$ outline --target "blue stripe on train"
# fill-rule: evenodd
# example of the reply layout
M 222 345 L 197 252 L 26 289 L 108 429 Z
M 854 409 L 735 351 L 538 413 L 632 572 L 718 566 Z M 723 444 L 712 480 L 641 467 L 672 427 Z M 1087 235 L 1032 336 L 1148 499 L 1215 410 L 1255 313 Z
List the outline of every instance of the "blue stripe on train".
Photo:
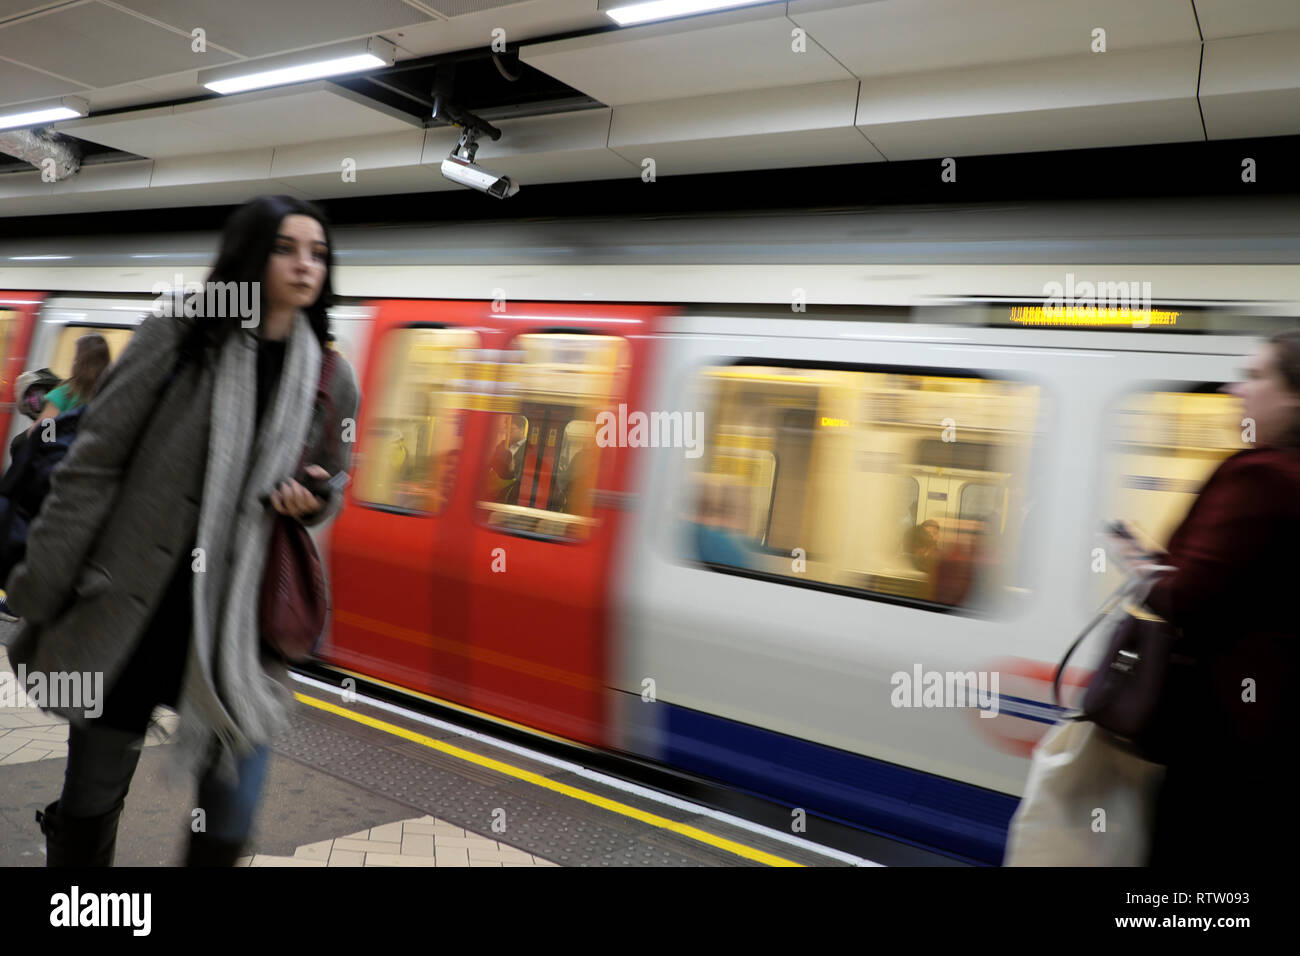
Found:
M 663 702 L 659 703 L 666 713 L 664 759 L 671 765 L 825 817 L 992 865 L 1001 863 L 1009 822 L 1019 798 Z

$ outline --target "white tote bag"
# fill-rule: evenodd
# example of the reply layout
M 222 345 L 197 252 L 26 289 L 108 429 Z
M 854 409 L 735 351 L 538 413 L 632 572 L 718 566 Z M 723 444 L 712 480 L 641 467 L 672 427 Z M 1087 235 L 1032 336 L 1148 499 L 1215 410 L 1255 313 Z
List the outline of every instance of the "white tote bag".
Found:
M 1035 747 L 1024 795 L 1011 821 L 1004 866 L 1143 866 L 1147 863 L 1154 816 L 1154 804 L 1165 768 L 1128 754 L 1107 741 L 1105 732 L 1091 722 L 1070 720 L 1055 724 Z

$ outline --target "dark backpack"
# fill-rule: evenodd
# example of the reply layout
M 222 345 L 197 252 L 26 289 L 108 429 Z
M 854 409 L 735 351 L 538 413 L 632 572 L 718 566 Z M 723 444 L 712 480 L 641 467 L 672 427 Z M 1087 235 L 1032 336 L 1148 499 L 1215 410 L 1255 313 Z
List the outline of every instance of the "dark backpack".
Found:
M 0 481 L 0 586 L 4 585 L 12 569 L 24 560 L 29 530 L 49 490 L 52 473 L 68 452 L 76 436 L 82 414 L 86 408 L 84 404 L 61 414 L 53 419 L 55 433 L 52 441 L 42 441 L 40 434 L 41 426 L 22 443 L 8 470 Z

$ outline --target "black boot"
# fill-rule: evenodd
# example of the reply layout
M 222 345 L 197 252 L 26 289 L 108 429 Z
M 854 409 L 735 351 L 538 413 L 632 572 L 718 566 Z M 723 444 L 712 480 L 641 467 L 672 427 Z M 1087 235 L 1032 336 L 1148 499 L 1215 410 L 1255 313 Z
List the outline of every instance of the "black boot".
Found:
M 61 812 L 60 801 L 56 801 L 37 813 L 35 818 L 47 840 L 47 867 L 93 866 L 108 867 L 113 865 L 118 824 L 123 806 L 122 802 L 106 813 L 90 817 L 71 817 Z
M 225 867 L 233 866 L 242 853 L 244 845 L 243 841 L 232 842 L 215 838 L 203 832 L 192 832 L 185 864 L 188 867 L 204 866 Z

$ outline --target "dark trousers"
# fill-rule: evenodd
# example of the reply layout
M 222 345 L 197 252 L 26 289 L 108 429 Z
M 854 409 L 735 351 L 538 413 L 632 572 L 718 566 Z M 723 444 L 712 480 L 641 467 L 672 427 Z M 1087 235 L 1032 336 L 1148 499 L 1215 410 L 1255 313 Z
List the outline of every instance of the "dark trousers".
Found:
M 160 606 L 128 664 L 111 689 L 99 718 L 70 726 L 68 759 L 60 810 L 71 817 L 92 817 L 107 813 L 121 804 L 129 789 L 154 708 L 159 705 L 176 706 L 191 639 L 191 589 L 190 549 L 186 549 Z M 248 840 L 265 776 L 270 750 L 262 745 L 237 761 L 237 780 L 228 780 L 216 773 L 217 748 L 214 741 L 200 777 L 197 807 L 204 811 L 207 835 L 216 839 L 239 843 Z

